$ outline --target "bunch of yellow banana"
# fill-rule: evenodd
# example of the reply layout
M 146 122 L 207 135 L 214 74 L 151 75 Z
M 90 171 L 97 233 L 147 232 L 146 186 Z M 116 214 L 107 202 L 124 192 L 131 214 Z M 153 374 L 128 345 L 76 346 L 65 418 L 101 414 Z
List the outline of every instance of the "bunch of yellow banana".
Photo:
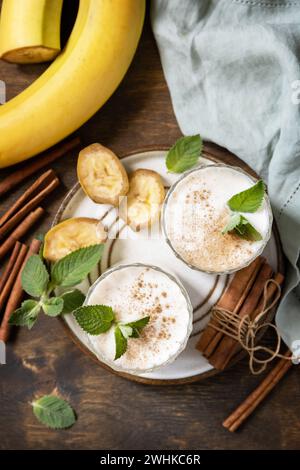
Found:
M 65 48 L 62 52 L 48 68 L 35 82 L 19 95 L 0 107 L 0 168 L 6 167 L 31 157 L 53 145 L 74 131 L 90 118 L 106 101 L 116 89 L 128 69 L 136 49 L 142 29 L 145 11 L 145 0 L 80 0 L 77 18 L 72 32 Z

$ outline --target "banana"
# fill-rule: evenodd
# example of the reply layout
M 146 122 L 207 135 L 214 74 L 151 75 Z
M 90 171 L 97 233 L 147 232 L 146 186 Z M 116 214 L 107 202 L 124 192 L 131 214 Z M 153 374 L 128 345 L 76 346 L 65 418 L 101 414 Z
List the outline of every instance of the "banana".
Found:
M 54 262 L 62 258 L 72 252 L 80 248 L 105 242 L 107 238 L 107 234 L 102 223 L 96 219 L 81 217 L 77 218 L 70 218 L 58 224 L 48 231 L 45 237 L 44 244 L 43 254 L 46 259 L 52 262 Z
M 107 204 L 118 205 L 120 198 L 128 193 L 129 185 L 127 174 L 122 164 L 116 155 L 109 149 L 97 143 L 91 145 L 80 151 L 77 165 L 77 173 L 80 184 L 84 191 L 94 202 Z
M 101 107 L 116 89 L 126 72 L 132 59 L 139 40 L 143 24 L 145 9 L 145 0 L 80 0 L 78 15 L 72 32 L 64 50 L 40 77 L 30 86 L 19 95 L 0 107 L 0 168 L 6 167 L 31 157 L 60 141 L 84 123 Z
M 2 4 L 0 26 L 0 57 L 6 61 L 19 64 L 44 62 L 52 60 L 57 56 L 60 51 L 60 22 L 63 0 L 3 0 Z
M 120 206 L 120 217 L 132 228 L 137 231 L 144 227 L 149 226 L 158 218 L 165 195 L 165 189 L 160 175 L 154 171 L 145 169 L 138 169 L 131 174 L 129 182 L 129 191 L 126 198 L 122 202 Z

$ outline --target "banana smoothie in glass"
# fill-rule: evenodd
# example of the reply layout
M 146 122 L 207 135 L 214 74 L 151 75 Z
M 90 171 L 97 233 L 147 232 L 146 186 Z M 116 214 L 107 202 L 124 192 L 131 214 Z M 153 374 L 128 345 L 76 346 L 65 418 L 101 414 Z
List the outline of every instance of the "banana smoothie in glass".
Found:
M 151 317 L 138 338 L 129 338 L 126 352 L 119 358 L 115 360 L 116 343 L 113 328 L 103 334 L 96 336 L 89 335 L 89 340 L 95 353 L 100 360 L 114 369 L 119 371 L 137 373 L 145 373 L 165 365 L 173 361 L 185 347 L 192 328 L 192 318 L 193 310 L 187 293 L 179 281 L 169 274 L 157 267 L 138 263 L 127 265 L 119 265 L 105 272 L 90 289 L 84 305 L 106 305 L 112 307 L 116 317 L 116 321 L 125 324 L 136 321 L 145 316 Z
M 209 273 L 223 274 L 233 272 L 243 268 L 260 255 L 271 235 L 272 219 L 272 213 L 268 196 L 264 194 L 261 206 L 254 213 L 243 213 L 243 220 L 247 219 L 255 231 L 259 233 L 261 239 L 251 240 L 241 236 L 235 231 L 224 233 L 224 228 L 228 223 L 232 215 L 227 203 L 235 195 L 252 187 L 257 181 L 241 169 L 220 164 L 199 167 L 185 174 L 172 186 L 167 195 L 163 209 L 163 230 L 168 243 L 176 255 L 178 257 L 192 268 Z

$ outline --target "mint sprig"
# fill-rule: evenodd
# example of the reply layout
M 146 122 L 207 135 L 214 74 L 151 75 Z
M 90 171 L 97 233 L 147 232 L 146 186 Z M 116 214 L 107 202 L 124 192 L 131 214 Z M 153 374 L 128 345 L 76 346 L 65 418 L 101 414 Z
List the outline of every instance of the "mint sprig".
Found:
M 82 248 L 71 253 L 54 264 L 50 271 L 44 261 L 39 255 L 33 255 L 29 257 L 22 272 L 21 278 L 22 286 L 25 292 L 35 299 L 26 300 L 11 316 L 9 323 L 13 325 L 26 326 L 31 329 L 35 323 L 41 310 L 47 315 L 54 317 L 64 313 L 70 313 L 78 308 L 83 304 L 85 297 L 78 289 L 69 290 L 60 296 L 54 296 L 53 293 L 56 287 L 70 287 L 80 283 L 100 260 L 103 252 L 103 245 L 95 245 L 84 248 Z
M 193 167 L 198 161 L 200 157 L 202 151 L 203 145 L 200 135 L 196 135 L 192 136 L 188 136 L 180 138 L 169 150 L 166 159 L 166 164 L 167 168 L 170 172 L 177 173 L 181 173 Z
M 43 424 L 50 428 L 55 429 L 63 429 L 68 428 L 74 424 L 76 420 L 76 417 L 74 411 L 67 401 L 60 398 L 55 395 L 46 395 L 32 402 L 33 412 L 37 419 Z
M 9 321 L 10 325 L 27 326 L 29 330 L 34 326 L 41 311 L 51 317 L 73 312 L 75 319 L 84 331 L 92 335 L 97 335 L 107 332 L 113 325 L 115 329 L 116 349 L 115 359 L 121 357 L 127 349 L 127 339 L 132 338 L 138 338 L 143 328 L 148 324 L 150 316 L 126 324 L 116 321 L 115 313 L 110 306 L 102 305 L 95 305 L 83 306 L 85 295 L 78 289 L 67 290 L 59 296 L 52 295 L 56 287 L 70 287 L 80 283 L 100 260 L 103 252 L 103 245 L 93 245 L 73 252 L 55 263 L 49 270 L 43 258 L 39 255 L 32 255 L 27 261 L 21 276 L 22 286 L 26 293 L 35 298 L 25 300 L 18 309 L 13 312 Z M 47 414 L 39 402 L 35 408 L 43 418 Z M 47 398 L 45 403 L 54 409 L 59 403 Z
M 147 316 L 130 323 L 117 322 L 115 313 L 111 307 L 104 305 L 89 305 L 78 308 L 73 314 L 80 327 L 86 332 L 91 335 L 98 335 L 107 332 L 112 327 L 114 327 L 115 345 L 116 345 L 115 356 L 115 360 L 121 357 L 126 352 L 129 338 L 139 338 L 140 335 L 143 328 L 148 324 L 151 317 Z
M 233 232 L 240 237 L 252 241 L 257 241 L 262 240 L 262 236 L 249 221 L 249 220 L 239 212 L 245 212 L 254 213 L 261 207 L 265 192 L 265 186 L 263 181 L 259 180 L 258 182 L 248 189 L 237 194 L 231 197 L 227 203 L 232 212 L 229 221 L 222 231 L 223 234 L 230 232 Z

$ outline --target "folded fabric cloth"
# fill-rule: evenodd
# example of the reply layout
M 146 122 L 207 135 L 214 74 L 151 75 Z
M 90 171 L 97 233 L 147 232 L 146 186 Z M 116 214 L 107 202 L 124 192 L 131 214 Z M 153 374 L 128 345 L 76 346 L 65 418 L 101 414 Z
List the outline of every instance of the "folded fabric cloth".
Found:
M 164 72 L 170 91 L 175 113 L 183 134 L 188 135 L 199 133 L 204 138 L 227 148 L 241 158 L 257 171 L 267 183 L 273 209 L 279 229 L 284 250 L 289 262 L 284 297 L 277 312 L 276 321 L 284 341 L 295 351 L 300 345 L 300 292 L 299 279 L 300 213 L 300 1 L 208 0 L 152 0 L 152 23 L 160 54 Z

